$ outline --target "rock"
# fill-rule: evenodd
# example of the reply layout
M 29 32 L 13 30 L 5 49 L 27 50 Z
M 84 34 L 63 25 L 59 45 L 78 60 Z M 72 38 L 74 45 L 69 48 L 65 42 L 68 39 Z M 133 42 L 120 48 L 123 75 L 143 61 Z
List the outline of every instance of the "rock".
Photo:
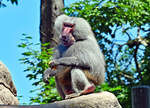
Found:
M 14 96 L 10 90 L 4 86 L 0 84 L 0 104 L 11 105 L 18 105 L 19 103 L 18 99 Z
M 55 102 L 55 104 L 61 106 L 61 108 L 122 108 L 119 103 L 116 97 L 112 93 L 108 92 L 101 92 L 99 93 L 95 93 L 87 95 L 85 95 L 75 98 L 68 100 L 64 100 L 59 102 Z
M 58 101 L 53 103 L 42 105 L 35 105 L 31 106 L 33 105 L 21 106 L 2 106 L 2 108 L 122 108 L 119 103 L 116 97 L 112 93 L 108 92 L 102 92 L 98 93 L 95 93 L 87 95 L 85 95 L 78 97 L 66 100 Z
M 6 66 L 0 61 L 0 104 L 13 105 L 18 105 L 19 103 L 18 99 L 16 98 L 17 94 L 16 87 L 15 87 L 13 82 L 12 79 L 11 75 Z

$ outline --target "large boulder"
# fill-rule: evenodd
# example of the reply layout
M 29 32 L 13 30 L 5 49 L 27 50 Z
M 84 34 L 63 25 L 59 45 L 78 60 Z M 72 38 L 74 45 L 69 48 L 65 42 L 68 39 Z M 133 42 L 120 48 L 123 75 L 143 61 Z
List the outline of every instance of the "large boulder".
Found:
M 57 106 L 59 106 L 59 108 L 122 108 L 119 103 L 116 97 L 112 93 L 108 92 L 102 92 L 98 93 L 95 93 L 87 95 L 85 95 L 75 98 L 67 100 L 65 100 L 58 102 L 53 103 Z
M 12 80 L 11 74 L 10 73 L 6 66 L 0 61 L 0 104 L 11 105 L 18 105 L 19 103 L 18 99 L 16 98 L 17 94 L 17 91 L 15 86 Z
M 0 106 L 3 108 L 122 108 L 119 103 L 116 97 L 112 93 L 108 92 L 102 92 L 98 93 L 95 93 L 87 95 L 85 95 L 78 97 L 66 100 L 58 101 L 53 103 L 42 105 L 35 105 L 19 106 Z

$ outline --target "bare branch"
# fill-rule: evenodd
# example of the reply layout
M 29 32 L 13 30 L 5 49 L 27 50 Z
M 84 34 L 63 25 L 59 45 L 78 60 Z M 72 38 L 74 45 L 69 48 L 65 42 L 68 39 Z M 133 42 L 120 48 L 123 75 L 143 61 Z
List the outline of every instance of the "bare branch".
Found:
M 139 46 L 140 45 L 136 45 L 135 52 L 134 50 L 134 55 L 133 55 L 136 67 L 137 72 L 140 74 L 138 76 L 142 81 L 143 77 L 142 76 L 140 67 L 138 63 L 137 54 Z
M 146 41 L 146 40 L 141 37 L 140 32 L 141 28 L 139 27 L 137 31 L 137 38 L 140 43 L 145 46 L 147 46 L 148 45 Z

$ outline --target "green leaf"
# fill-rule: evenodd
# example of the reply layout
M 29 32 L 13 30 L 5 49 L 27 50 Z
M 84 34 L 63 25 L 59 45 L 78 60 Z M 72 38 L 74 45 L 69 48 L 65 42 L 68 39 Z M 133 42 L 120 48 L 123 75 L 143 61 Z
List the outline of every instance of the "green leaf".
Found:
M 17 46 L 23 48 L 27 47 L 27 44 L 23 43 L 22 43 L 19 45 Z
M 32 54 L 32 52 L 28 51 L 30 52 L 26 52 L 22 53 L 22 55 L 27 56 L 31 56 Z

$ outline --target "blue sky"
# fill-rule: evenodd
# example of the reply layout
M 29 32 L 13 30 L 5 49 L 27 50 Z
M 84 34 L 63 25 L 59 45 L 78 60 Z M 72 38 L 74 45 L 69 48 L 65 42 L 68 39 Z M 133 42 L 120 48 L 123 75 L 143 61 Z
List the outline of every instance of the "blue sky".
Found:
M 33 41 L 34 43 L 38 43 L 40 38 L 39 34 L 40 14 L 40 0 L 20 0 L 22 1 L 17 0 L 19 1 L 19 4 L 17 6 L 12 4 L 8 2 L 6 2 L 7 7 L 3 8 L 0 8 L 0 61 L 2 61 L 8 68 L 11 73 L 12 77 L 17 89 L 18 95 L 19 96 L 23 96 L 23 98 L 21 98 L 20 103 L 24 103 L 24 102 L 28 103 L 29 102 L 29 98 L 32 94 L 28 92 L 32 89 L 33 89 L 32 82 L 28 80 L 25 76 L 27 75 L 24 71 L 23 73 L 24 66 L 17 60 L 22 57 L 21 54 L 21 48 L 20 50 L 17 46 L 20 42 L 23 33 L 28 34 L 33 37 L 34 40 Z M 77 0 L 65 0 L 65 5 L 68 5 Z

